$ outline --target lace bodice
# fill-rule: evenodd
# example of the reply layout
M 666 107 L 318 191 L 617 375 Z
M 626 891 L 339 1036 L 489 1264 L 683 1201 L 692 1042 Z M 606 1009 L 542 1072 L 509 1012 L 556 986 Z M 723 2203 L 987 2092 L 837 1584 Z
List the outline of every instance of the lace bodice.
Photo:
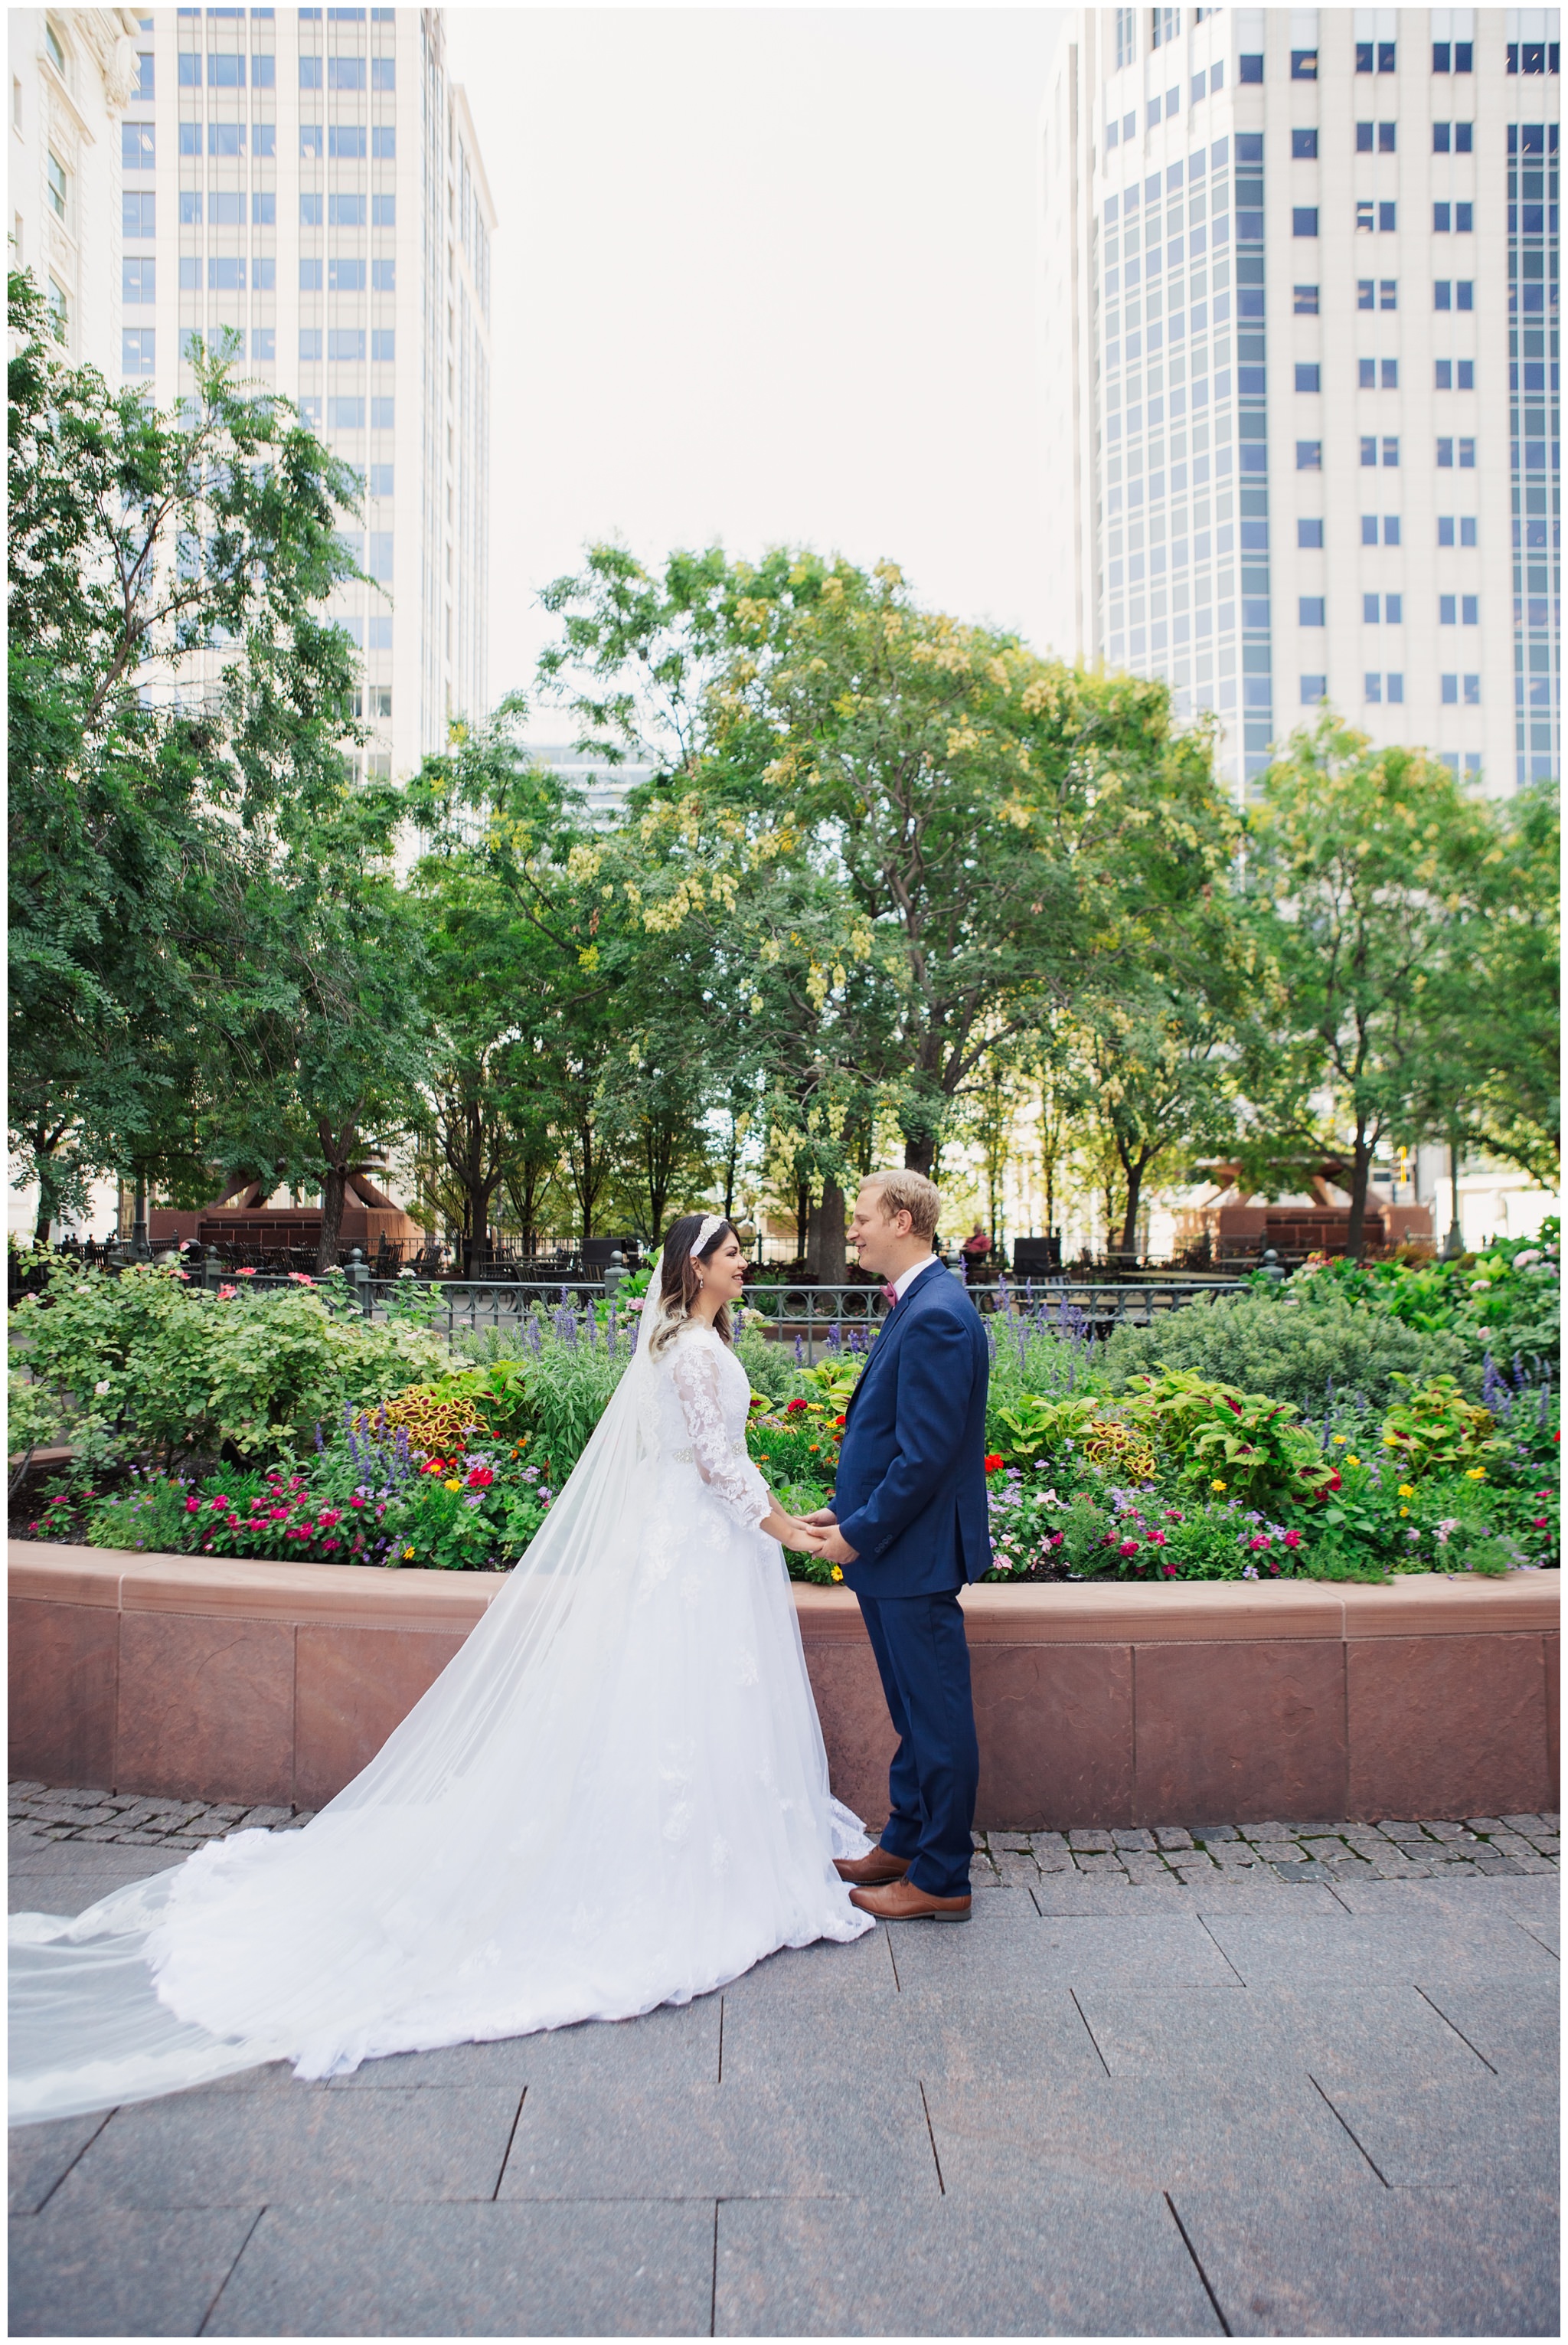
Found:
M 657 1436 L 661 1464 L 693 1467 L 705 1486 L 736 1519 L 749 1526 L 758 1525 L 771 1509 L 765 1482 L 746 1453 L 745 1428 L 750 1399 L 750 1382 L 741 1363 L 712 1330 L 693 1325 L 677 1335 L 656 1362 Z

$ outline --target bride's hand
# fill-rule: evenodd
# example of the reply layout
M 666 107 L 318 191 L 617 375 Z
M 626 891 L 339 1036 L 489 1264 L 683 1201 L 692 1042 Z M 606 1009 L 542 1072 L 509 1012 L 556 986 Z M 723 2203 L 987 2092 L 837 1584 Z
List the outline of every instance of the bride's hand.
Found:
M 826 1533 L 813 1528 L 794 1517 L 776 1509 L 760 1526 L 764 1534 L 776 1539 L 782 1546 L 794 1551 L 810 1554 L 819 1553 L 825 1542 Z

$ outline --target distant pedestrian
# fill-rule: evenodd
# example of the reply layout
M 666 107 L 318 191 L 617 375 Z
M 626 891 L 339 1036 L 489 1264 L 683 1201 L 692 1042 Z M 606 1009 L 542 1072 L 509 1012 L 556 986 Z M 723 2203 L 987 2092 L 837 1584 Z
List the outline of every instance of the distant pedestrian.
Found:
M 971 1234 L 963 1244 L 961 1251 L 964 1260 L 966 1283 L 976 1283 L 991 1251 L 992 1239 L 983 1222 L 976 1219 Z

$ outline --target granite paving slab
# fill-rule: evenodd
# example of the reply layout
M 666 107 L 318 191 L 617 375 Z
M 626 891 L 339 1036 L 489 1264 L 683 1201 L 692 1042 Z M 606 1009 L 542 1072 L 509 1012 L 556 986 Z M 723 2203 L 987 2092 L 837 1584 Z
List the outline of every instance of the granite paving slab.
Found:
M 1339 2077 L 1396 2074 L 1467 2081 L 1487 2075 L 1482 2057 L 1414 1987 L 1402 1982 L 1356 1985 L 1267 1981 L 1253 1988 L 1080 1989 L 1078 1996 L 1087 2025 L 1112 2076 L 1226 2075 L 1263 2078 L 1286 2073 Z
M 712 2313 L 714 2211 L 711 2203 L 406 2204 L 389 2208 L 269 2206 L 219 2298 L 203 2333 L 218 2336 L 491 2337 L 707 2335 Z
M 1482 2178 L 1488 2189 L 1512 2190 L 1554 2186 L 1559 2165 L 1560 2121 L 1556 2095 L 1515 2087 L 1487 2075 L 1478 2066 L 1472 2078 L 1412 2076 L 1388 2082 L 1362 2077 L 1348 2084 L 1318 2077 L 1326 2097 L 1379 2174 L 1391 2188 L 1462 2187 Z
M 1245 2194 L 1182 2185 L 1172 2191 L 1172 2204 L 1234 2337 L 1558 2336 L 1558 2210 L 1546 2191 L 1502 2192 L 1474 2177 L 1460 2188 L 1379 2190 L 1300 2186 L 1289 2178 L 1259 2177 Z
M 228 2095 L 199 2089 L 116 2111 L 59 2187 L 58 2207 L 197 2208 L 291 2202 L 489 2198 L 496 2188 L 516 2124 L 520 2096 L 509 2088 L 436 2087 L 347 2095 L 309 2086 L 299 2090 Z
M 528 2093 L 499 2193 L 501 2199 L 544 2199 L 869 2197 L 921 2203 L 938 2195 L 938 2181 L 919 2083 L 904 2077 L 835 2079 L 809 2074 L 661 2089 L 546 2086 Z
M 1163 2197 L 1154 2193 L 1058 2179 L 1024 2224 L 1014 2203 L 988 2206 L 944 2198 L 907 2227 L 889 2224 L 885 2209 L 862 2202 L 723 2203 L 719 2209 L 713 2329 L 715 2336 L 1202 2336 L 1220 2333 L 1213 2308 Z
M 932 2085 L 926 2094 L 936 2151 L 946 2191 L 951 2197 L 993 2196 L 1037 2202 L 1060 2175 L 1140 2190 L 1174 2189 L 1180 2179 L 1245 2192 L 1259 2174 L 1283 2172 L 1381 2188 L 1371 2167 L 1324 2099 L 1305 2076 L 1285 2075 L 1263 2080 L 1221 2075 L 1196 2083 L 1191 2077 L 1101 2077 L 1077 2085 L 977 2086 Z
M 640 2017 L 611 2023 L 591 2023 L 485 2043 L 472 2043 L 365 2061 L 357 2070 L 330 2080 L 331 2091 L 458 2086 L 506 2086 L 519 2093 L 531 2086 L 619 2081 L 662 2085 L 718 2080 L 723 1998 L 714 1994 L 680 2007 L 664 2006 Z
M 900 1925 L 889 1933 L 901 1988 L 962 1986 L 966 1990 L 1077 1985 L 1090 1983 L 1193 1985 L 1237 1983 L 1229 1961 L 1197 1915 L 1185 1907 L 1171 1911 L 1162 1897 L 1153 1911 L 1140 1907 L 1118 1915 L 1046 1915 L 973 1938 L 969 1930 L 926 1924 Z
M 1260 1915 L 1216 1916 L 1209 1926 L 1214 1938 L 1244 1980 L 1357 1977 L 1367 1981 L 1403 1976 L 1423 1985 L 1454 1976 L 1464 1979 L 1540 1978 L 1556 1971 L 1550 1953 L 1514 1915 L 1482 1912 L 1465 1921 L 1439 1914 L 1307 1916 L 1296 1921 Z
M 203 2333 L 203 2323 L 255 2228 L 259 2210 L 255 2206 L 147 2212 L 99 2206 L 57 2217 L 51 2211 L 9 2224 L 10 2332 L 14 2337 L 167 2336 L 191 2339 Z
M 1517 2084 L 1556 2082 L 1560 2067 L 1561 2036 L 1560 1995 L 1555 1979 L 1511 1982 L 1507 1985 L 1467 1985 L 1448 1981 L 1422 1991 L 1432 2005 L 1502 2079 Z
M 723 2079 L 801 2073 L 845 2076 L 981 2079 L 1033 2077 L 1044 2080 L 1099 2071 L 1098 2056 L 1072 1995 L 1065 1989 L 971 1989 L 948 1991 L 911 1987 L 886 2004 L 848 2003 L 844 2007 L 805 2011 L 724 2001 Z
M 10 2129 L 8 2151 L 8 2211 L 15 2216 L 37 2214 L 108 2120 L 108 2112 L 100 2111 Z

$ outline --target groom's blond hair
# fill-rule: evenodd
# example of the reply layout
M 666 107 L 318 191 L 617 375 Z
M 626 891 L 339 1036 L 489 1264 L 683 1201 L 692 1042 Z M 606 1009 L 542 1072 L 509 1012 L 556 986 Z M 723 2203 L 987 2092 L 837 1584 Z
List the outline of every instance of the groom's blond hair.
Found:
M 938 1228 L 942 1207 L 941 1193 L 928 1178 L 910 1169 L 869 1173 L 861 1183 L 862 1189 L 875 1189 L 879 1193 L 883 1212 L 890 1219 L 902 1211 L 909 1213 L 912 1235 L 932 1240 Z

